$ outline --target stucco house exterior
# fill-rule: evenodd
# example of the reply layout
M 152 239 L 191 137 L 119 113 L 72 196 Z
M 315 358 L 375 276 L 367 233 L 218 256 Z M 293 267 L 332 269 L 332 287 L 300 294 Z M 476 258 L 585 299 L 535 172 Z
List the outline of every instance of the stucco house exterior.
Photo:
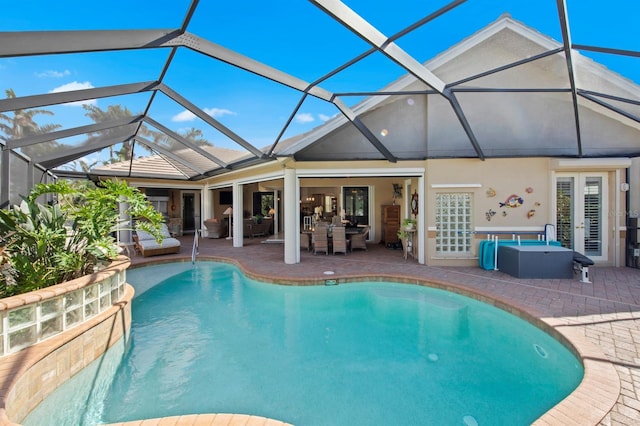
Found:
M 281 142 L 272 150 L 273 161 L 226 172 L 198 182 L 129 179 L 132 184 L 142 187 L 170 187 L 173 207 L 167 216 L 179 218 L 183 213 L 181 194 L 193 194 L 197 229 L 206 218 L 224 219 L 228 204 L 220 204 L 220 192 L 233 191 L 234 246 L 243 245 L 242 224 L 243 211 L 252 211 L 253 193 L 273 193 L 277 233 L 284 233 L 284 263 L 298 263 L 302 205 L 311 203 L 323 207 L 332 201 L 335 215 L 348 208 L 348 192 L 358 187 L 366 192 L 366 221 L 371 227 L 370 242 L 381 242 L 383 205 L 400 204 L 401 217 L 417 220 L 416 261 L 428 265 L 477 265 L 478 242 L 492 234 L 504 238 L 539 238 L 548 223 L 554 225 L 560 237 L 571 239 L 574 250 L 585 253 L 598 264 L 624 266 L 629 249 L 625 241 L 628 213 L 637 212 L 638 196 L 633 196 L 639 163 L 627 154 L 637 149 L 640 127 L 637 120 L 616 111 L 598 95 L 602 92 L 617 94 L 617 101 L 640 98 L 640 86 L 574 52 L 575 88 L 568 84 L 566 63 L 561 44 L 505 15 L 493 23 L 424 64 L 437 81 L 448 82 L 443 91 L 434 90 L 418 76 L 409 73 L 358 104 L 353 110 L 357 120 L 338 115 L 310 132 Z M 462 119 L 451 106 L 450 92 L 465 110 Z M 378 137 L 373 139 L 358 127 L 358 119 Z M 327 200 L 314 200 L 314 195 L 323 195 Z M 521 60 L 523 50 L 531 59 Z M 574 93 L 578 111 L 573 108 Z

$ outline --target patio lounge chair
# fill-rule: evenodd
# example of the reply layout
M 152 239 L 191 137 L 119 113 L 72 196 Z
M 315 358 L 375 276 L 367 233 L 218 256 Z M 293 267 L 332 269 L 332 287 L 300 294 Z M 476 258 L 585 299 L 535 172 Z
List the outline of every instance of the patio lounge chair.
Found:
M 161 233 L 163 237 L 162 243 L 158 243 L 152 235 L 142 230 L 136 230 L 136 234 L 134 235 L 134 239 L 136 248 L 142 255 L 144 257 L 167 254 L 178 253 L 180 249 L 180 241 L 175 238 L 171 237 L 166 224 L 162 224 Z

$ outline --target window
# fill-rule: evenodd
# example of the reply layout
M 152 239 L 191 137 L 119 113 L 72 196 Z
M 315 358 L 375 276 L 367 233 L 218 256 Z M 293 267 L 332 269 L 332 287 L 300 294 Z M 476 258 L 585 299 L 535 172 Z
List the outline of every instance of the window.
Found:
M 471 253 L 471 223 L 472 205 L 470 193 L 440 193 L 436 195 L 436 251 L 440 254 L 450 254 Z
M 253 196 L 252 215 L 270 216 L 270 210 L 274 208 L 274 192 L 253 192 Z

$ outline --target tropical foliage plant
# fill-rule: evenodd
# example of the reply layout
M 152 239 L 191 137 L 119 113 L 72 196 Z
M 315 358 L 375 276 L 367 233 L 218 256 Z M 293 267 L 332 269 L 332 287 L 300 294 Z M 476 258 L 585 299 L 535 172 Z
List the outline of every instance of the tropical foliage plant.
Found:
M 162 215 L 156 211 L 141 192 L 122 181 L 102 181 L 98 187 L 89 182 L 73 183 L 62 181 L 52 184 L 38 184 L 21 203 L 6 210 L 0 210 L 0 298 L 50 286 L 94 272 L 100 269 L 116 258 L 118 253 L 115 235 L 116 231 L 126 229 L 126 224 L 120 218 L 126 215 L 135 220 L 140 228 L 149 232 L 159 240 L 163 239 L 158 229 L 163 220 Z M 53 194 L 57 200 L 53 203 L 42 204 L 37 200 L 46 194 Z

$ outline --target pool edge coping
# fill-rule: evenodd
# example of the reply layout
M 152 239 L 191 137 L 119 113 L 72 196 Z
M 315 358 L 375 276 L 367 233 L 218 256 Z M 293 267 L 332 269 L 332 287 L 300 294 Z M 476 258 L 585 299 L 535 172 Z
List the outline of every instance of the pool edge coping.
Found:
M 533 425 L 570 425 L 583 426 L 587 424 L 598 425 L 617 403 L 621 390 L 620 378 L 613 364 L 599 347 L 582 334 L 564 317 L 545 317 L 535 313 L 523 305 L 458 284 L 440 279 L 422 279 L 418 277 L 406 275 L 402 276 L 380 273 L 373 276 L 365 274 L 339 274 L 298 279 L 294 278 L 283 278 L 251 271 L 236 259 L 222 256 L 200 255 L 197 261 L 216 261 L 231 264 L 237 267 L 249 278 L 260 281 L 271 282 L 282 285 L 324 285 L 327 279 L 335 280 L 337 284 L 366 281 L 388 281 L 425 286 L 454 292 L 488 304 L 519 317 L 552 336 L 573 353 L 583 365 L 584 375 L 579 385 L 567 396 L 533 422 Z M 186 257 L 175 257 L 170 259 L 156 259 L 130 266 L 129 269 L 166 263 L 193 261 Z

